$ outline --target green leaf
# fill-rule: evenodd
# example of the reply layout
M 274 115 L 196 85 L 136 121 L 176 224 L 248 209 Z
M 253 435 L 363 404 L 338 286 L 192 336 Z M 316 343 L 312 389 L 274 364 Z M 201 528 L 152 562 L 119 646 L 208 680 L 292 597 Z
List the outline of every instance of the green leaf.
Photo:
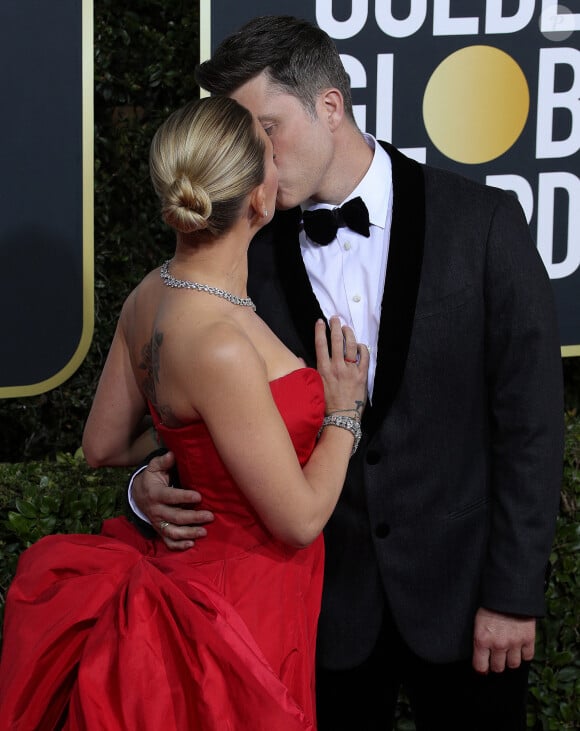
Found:
M 11 528 L 20 538 L 27 539 L 33 526 L 33 522 L 18 513 L 9 510 L 8 517 L 8 521 Z
M 35 519 L 37 515 L 37 510 L 35 506 L 29 501 L 25 500 L 15 499 L 16 507 L 19 512 L 24 517 L 30 519 Z

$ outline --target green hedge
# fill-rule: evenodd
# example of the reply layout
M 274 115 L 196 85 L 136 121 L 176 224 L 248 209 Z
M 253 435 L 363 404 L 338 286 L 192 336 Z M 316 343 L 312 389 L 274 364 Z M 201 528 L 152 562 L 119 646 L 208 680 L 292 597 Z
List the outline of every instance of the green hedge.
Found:
M 535 662 L 532 667 L 531 684 L 531 712 L 528 726 L 536 731 L 557 731 L 580 728 L 580 487 L 580 417 L 575 411 L 567 415 L 564 480 L 556 535 L 550 559 L 552 572 L 547 594 L 547 616 L 540 622 Z
M 107 468 L 96 470 L 89 467 L 81 455 L 75 456 L 64 454 L 52 461 L 0 464 L 0 524 L 0 626 L 3 615 L 6 592 L 15 570 L 20 553 L 43 536 L 56 533 L 98 533 L 103 520 L 124 513 L 128 472 L 119 468 Z

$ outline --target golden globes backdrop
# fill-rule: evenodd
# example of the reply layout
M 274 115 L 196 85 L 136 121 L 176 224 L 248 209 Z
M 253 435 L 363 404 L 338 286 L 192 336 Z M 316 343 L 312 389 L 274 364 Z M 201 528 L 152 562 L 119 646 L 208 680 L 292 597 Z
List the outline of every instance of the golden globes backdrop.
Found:
M 0 338 L 0 398 L 38 394 L 58 386 L 75 371 L 86 355 L 93 332 L 93 161 L 92 0 L 0 0 L 0 170 L 0 311 L 2 315 L 2 332 Z
M 294 15 L 314 22 L 334 38 L 351 80 L 356 118 L 360 128 L 392 143 L 417 160 L 456 171 L 468 177 L 515 192 L 521 203 L 554 288 L 558 311 L 563 355 L 580 355 L 580 49 L 580 3 L 557 4 L 552 0 L 254 0 L 250 4 L 228 0 L 201 0 L 201 58 L 208 58 L 219 42 L 253 16 L 273 14 Z

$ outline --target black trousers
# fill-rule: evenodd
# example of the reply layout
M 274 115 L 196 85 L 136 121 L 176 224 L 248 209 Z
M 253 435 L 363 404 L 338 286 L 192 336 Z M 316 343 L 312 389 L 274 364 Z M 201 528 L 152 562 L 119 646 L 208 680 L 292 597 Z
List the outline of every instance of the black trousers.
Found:
M 524 664 L 518 669 L 482 676 L 471 669 L 471 659 L 449 664 L 435 664 L 424 661 L 412 653 L 402 640 L 390 618 L 384 622 L 382 631 L 372 655 L 361 665 L 352 669 L 337 671 L 317 668 L 317 707 L 319 731 L 392 731 L 399 691 L 404 690 L 410 702 L 417 731 L 526 731 L 526 705 L 529 663 Z

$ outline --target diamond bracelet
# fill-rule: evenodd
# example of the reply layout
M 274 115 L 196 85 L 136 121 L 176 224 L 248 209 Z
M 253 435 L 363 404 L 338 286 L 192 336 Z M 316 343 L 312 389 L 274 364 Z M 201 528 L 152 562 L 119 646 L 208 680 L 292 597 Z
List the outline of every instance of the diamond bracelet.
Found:
M 352 433 L 354 437 L 354 442 L 350 457 L 352 457 L 355 453 L 361 440 L 362 432 L 360 423 L 356 418 L 338 414 L 332 414 L 324 417 L 322 425 L 318 433 L 317 439 L 319 438 L 324 428 L 325 427 L 331 425 L 346 429 Z

